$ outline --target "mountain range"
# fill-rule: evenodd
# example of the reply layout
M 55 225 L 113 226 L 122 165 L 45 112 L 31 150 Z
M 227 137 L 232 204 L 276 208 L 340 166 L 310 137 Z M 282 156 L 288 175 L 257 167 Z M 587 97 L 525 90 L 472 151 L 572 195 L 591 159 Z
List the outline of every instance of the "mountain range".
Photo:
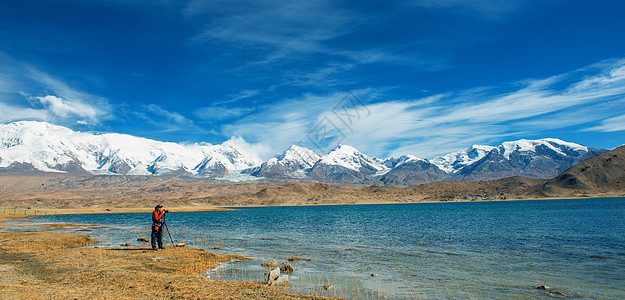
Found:
M 328 153 L 322 155 L 303 147 L 294 145 L 266 161 L 262 161 L 253 153 L 245 152 L 233 139 L 217 145 L 203 143 L 187 144 L 163 142 L 122 134 L 96 134 L 80 132 L 43 122 L 23 121 L 0 125 L 0 172 L 46 172 L 109 175 L 163 175 L 183 177 L 201 177 L 232 181 L 247 181 L 258 180 L 319 182 L 408 186 L 437 181 L 465 181 L 488 180 L 514 176 L 522 176 L 532 178 L 551 178 L 585 159 L 605 151 L 555 139 L 523 140 L 507 142 L 497 146 L 475 145 L 466 149 L 428 160 L 409 155 L 385 159 L 371 157 L 348 145 L 339 145 Z

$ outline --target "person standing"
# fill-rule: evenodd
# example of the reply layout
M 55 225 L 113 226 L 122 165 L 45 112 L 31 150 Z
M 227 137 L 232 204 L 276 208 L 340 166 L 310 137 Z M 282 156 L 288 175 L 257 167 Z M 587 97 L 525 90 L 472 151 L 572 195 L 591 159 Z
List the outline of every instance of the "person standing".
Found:
M 157 205 L 152 213 L 152 222 L 151 245 L 153 250 L 157 250 L 157 244 L 159 249 L 163 249 L 162 236 L 162 228 L 163 226 L 165 213 L 169 212 L 166 210 L 162 210 L 162 205 Z

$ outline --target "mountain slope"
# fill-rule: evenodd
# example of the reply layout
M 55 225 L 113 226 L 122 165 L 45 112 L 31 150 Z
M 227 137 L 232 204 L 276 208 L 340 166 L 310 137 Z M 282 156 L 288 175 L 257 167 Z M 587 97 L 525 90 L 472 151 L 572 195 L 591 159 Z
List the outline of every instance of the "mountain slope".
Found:
M 248 171 L 251 175 L 260 177 L 275 178 L 303 177 L 308 170 L 313 167 L 316 162 L 320 159 L 320 155 L 309 149 L 296 145 L 292 145 L 287 149 L 265 162 L 259 167 Z
M 449 175 L 438 167 L 439 166 L 433 164 L 428 161 L 420 159 L 422 160 L 411 160 L 398 165 L 393 168 L 388 172 L 380 177 L 378 179 L 386 185 L 401 186 L 407 186 L 416 185 L 429 182 L 439 181 L 448 177 Z
M 547 182 L 539 191 L 546 195 L 563 194 L 610 192 L 621 191 L 625 191 L 625 146 L 621 146 L 610 151 L 604 152 L 587 159 L 575 165 Z
M 506 142 L 492 150 L 481 159 L 461 169 L 449 179 L 454 180 L 489 180 L 514 176 L 522 176 L 532 178 L 550 178 L 587 158 L 606 150 L 591 148 L 555 139 L 524 140 Z
M 462 150 L 455 152 L 442 156 L 436 157 L 430 160 L 430 162 L 438 166 L 442 170 L 448 173 L 455 173 L 463 168 L 476 162 L 480 160 L 496 147 L 491 146 L 479 145 L 475 145 L 465 150 Z
M 185 176 L 198 175 L 219 176 L 224 175 L 223 168 L 227 170 L 241 170 L 261 164 L 258 159 L 244 155 L 227 141 L 220 145 L 198 144 L 186 145 L 157 141 L 121 134 L 92 134 L 73 131 L 67 128 L 43 122 L 21 121 L 0 126 L 0 168 L 9 169 L 24 169 L 32 166 L 32 169 L 44 172 L 61 172 L 102 174 L 157 175 L 180 175 Z M 202 172 L 211 168 L 211 166 L 219 166 L 221 172 Z
M 327 154 L 323 156 L 315 164 L 308 174 L 308 177 L 319 181 L 364 184 L 372 184 L 380 182 L 375 177 L 383 174 L 389 171 L 389 168 L 383 164 L 381 160 L 367 156 L 354 148 L 346 145 L 339 145 Z
M 550 178 L 589 157 L 605 151 L 555 139 L 523 140 L 503 143 L 496 147 L 475 145 L 470 148 L 428 160 L 409 155 L 383 160 L 365 155 L 351 146 L 341 145 L 322 156 L 308 149 L 294 145 L 265 162 L 257 158 L 255 153 L 246 153 L 235 138 L 218 145 L 202 144 L 183 144 L 163 142 L 121 134 L 93 134 L 73 131 L 67 128 L 43 122 L 21 121 L 0 126 L 0 172 L 41 172 L 108 175 L 164 175 L 182 177 L 226 178 L 231 181 L 265 180 L 311 181 L 356 184 L 380 184 L 406 186 L 442 180 L 466 181 L 486 180 L 517 176 L 536 178 Z

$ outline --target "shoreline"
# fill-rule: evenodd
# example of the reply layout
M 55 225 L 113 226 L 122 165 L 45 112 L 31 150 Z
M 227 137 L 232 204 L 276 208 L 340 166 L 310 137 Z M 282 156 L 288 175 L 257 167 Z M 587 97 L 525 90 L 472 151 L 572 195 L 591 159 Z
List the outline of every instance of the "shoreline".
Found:
M 102 208 L 97 208 L 58 208 L 60 209 L 46 208 L 16 209 L 12 208 L 0 208 L 3 211 L 9 213 L 0 215 L 0 223 L 2 219 L 22 218 L 34 216 L 68 215 L 93 214 L 104 214 L 127 213 L 151 213 L 155 208 L 140 207 Z M 180 206 L 170 208 L 168 209 L 178 212 L 189 212 L 212 211 L 223 211 L 236 210 L 232 208 L 209 206 Z M 12 212 L 13 210 L 14 214 L 7 214 Z
M 92 255 L 97 259 L 102 259 L 107 260 L 110 253 L 118 253 L 113 255 L 119 256 L 124 253 L 128 253 L 130 254 L 142 251 L 143 258 L 149 257 L 148 254 L 152 254 L 150 259 L 155 260 L 161 260 L 166 256 L 170 255 L 171 251 L 176 251 L 178 250 L 183 251 L 187 251 L 180 248 L 174 248 L 167 245 L 165 251 L 154 251 L 156 252 L 149 251 L 148 247 L 143 244 L 138 244 L 141 246 L 123 247 L 115 247 L 110 249 L 108 245 L 104 246 L 100 246 L 102 250 L 112 251 L 114 252 L 99 252 L 89 253 L 92 251 L 97 251 L 95 250 L 86 250 L 88 255 Z M 2 257 L 5 253 L 2 252 L 7 248 L 3 245 L 3 247 L 0 247 L 0 278 L 6 274 L 10 274 L 10 272 L 5 272 L 7 269 L 10 270 L 16 266 L 7 264 L 7 259 Z M 220 284 L 228 284 L 228 288 L 232 288 L 237 290 L 242 288 L 237 284 L 249 284 L 253 285 L 255 283 L 248 282 L 244 282 L 239 278 L 232 282 L 230 281 L 224 283 L 220 281 Z M 290 292 L 301 293 L 309 296 L 297 296 L 304 298 L 309 297 L 313 297 L 321 295 L 327 295 L 331 296 L 333 294 L 323 294 L 323 292 L 313 292 L 313 294 L 309 294 L 296 290 Z M 514 199 L 508 199 L 505 201 L 529 201 L 552 200 L 562 200 L 560 199 L 546 198 L 548 199 L 524 199 L 520 200 Z M 132 264 L 133 260 L 126 257 L 122 260 L 122 264 Z M 192 280 L 194 285 L 199 284 L 206 284 L 202 280 L 201 283 L 195 279 L 191 279 L 186 277 L 184 280 Z M 176 289 L 194 289 L 198 287 L 190 287 L 179 285 L 181 286 L 176 285 Z M 198 246 L 201 248 L 185 248 L 188 249 L 206 249 L 199 252 L 211 251 L 215 251 L 202 246 Z M 8 285 L 4 285 L 3 281 L 4 280 L 0 279 L 0 290 L 6 290 L 7 286 Z M 562 199 L 580 199 L 587 200 L 598 199 L 596 198 L 581 197 L 575 198 L 567 198 Z M 75 253 L 75 255 L 78 255 L 77 259 L 81 259 L 86 254 L 78 250 L 79 254 Z M 224 264 L 228 264 L 229 261 L 222 261 L 217 263 L 214 267 Z M 234 299 L 255 299 L 254 297 L 250 297 L 247 295 L 249 297 L 233 298 Z M 75 257 L 72 255 L 66 255 L 64 256 L 59 254 L 59 256 L 66 257 L 70 259 Z M 70 280 L 64 284 L 76 284 L 72 280 L 70 275 Z M 262 288 L 267 288 L 264 286 L 257 283 L 260 281 L 254 280 L 254 282 L 258 282 L 254 285 L 260 286 Z M 45 257 L 49 254 L 38 253 L 37 256 Z M 161 298 L 167 295 L 173 295 L 175 294 L 166 294 L 166 295 L 160 294 L 156 295 Z M 0 244 L 4 244 L 2 237 L 2 233 L 0 233 Z M 225 253 L 223 254 L 217 254 L 218 256 L 223 255 L 230 255 L 227 253 L 217 251 L 217 253 Z M 242 255 L 250 257 L 255 257 L 254 255 L 250 256 L 249 253 L 245 253 Z M 374 204 L 399 204 L 397 203 L 371 203 Z M 284 299 L 280 293 L 281 296 L 275 296 L 275 299 Z M 266 299 L 274 297 L 263 296 L 258 298 Z M 81 269 L 76 269 L 76 272 L 85 272 L 85 270 Z M 212 294 L 206 297 L 210 298 L 218 297 Z M 20 233 L 15 233 L 19 235 L 22 234 L 26 235 L 30 233 L 24 232 Z M 221 277 L 215 277 L 211 275 L 210 280 L 216 279 Z M 453 201 L 456 202 L 477 202 L 475 201 Z M 181 260 L 183 258 L 176 258 L 173 260 L 177 260 L 182 263 Z M 48 299 L 52 296 L 58 296 L 57 294 L 48 295 Z M 58 290 L 51 289 L 52 293 L 60 291 Z M 200 275 L 205 272 L 214 268 L 210 268 L 201 273 L 200 271 Z M 9 294 L 15 291 L 17 290 L 9 290 Z M 142 296 L 146 298 L 147 294 L 140 294 Z M 18 255 L 28 255 L 25 253 L 21 253 Z M 137 260 L 137 256 L 133 256 L 133 259 Z M 21 294 L 24 295 L 32 296 L 32 294 Z M 177 298 L 185 298 L 177 294 L 176 295 L 180 296 Z M 35 223 L 41 223 L 34 219 Z M 86 249 L 84 246 L 78 249 Z M 610 197 L 613 198 L 624 198 L 622 197 Z M 355 204 L 358 205 L 369 205 L 367 204 Z M 440 201 L 436 201 L 433 203 L 440 203 Z M 116 213 L 109 211 L 105 213 Z M 170 282 L 167 286 L 172 286 Z M 490 201 L 480 201 L 483 202 L 492 202 Z M 69 252 L 62 252 L 67 254 L 71 252 Z M 38 282 L 37 284 L 42 284 L 42 282 Z M 538 283 L 532 286 L 538 286 Z M 401 204 L 409 204 L 407 203 L 398 203 Z M 214 281 L 218 282 L 221 280 L 216 280 Z M 43 283 L 48 284 L 44 280 Z M 260 293 L 264 293 L 260 289 Z M 87 295 L 77 293 L 84 296 Z M 170 272 L 173 269 L 169 268 Z M 138 294 L 131 294 L 136 296 Z M 609 198 L 607 197 L 600 197 L 603 198 Z M 353 204 L 346 204 L 349 205 L 355 205 Z M 431 201 L 426 203 L 432 203 Z M 117 292 L 121 292 L 118 289 Z M 64 295 L 63 293 L 58 295 Z M 154 296 L 151 293 L 150 296 Z M 29 296 L 24 298 L 30 298 Z M 36 230 L 41 230 L 39 229 L 33 229 Z M 63 288 L 62 286 L 58 289 Z M 448 201 L 443 201 L 444 203 Z M 315 206 L 320 206 L 319 204 Z M 42 225 L 47 225 L 46 223 Z M 76 231 L 81 231 L 80 229 Z M 192 276 L 195 277 L 196 274 Z M 96 247 L 92 247 L 95 248 L 100 248 Z M 116 258 L 123 259 L 118 257 Z M 344 250 L 348 251 L 348 249 Z M 248 287 L 245 288 L 248 289 Z M 254 288 L 251 289 L 254 290 Z M 563 291 L 566 292 L 566 290 Z M 350 250 L 354 249 L 349 249 Z
M 41 231 L 36 232 L 0 232 L 0 241 L 3 246 L 0 250 L 0 290 L 19 299 L 82 298 L 159 298 L 195 298 L 264 299 L 332 299 L 322 297 L 292 294 L 276 288 L 248 282 L 238 282 L 214 280 L 200 274 L 222 263 L 237 259 L 247 259 L 237 255 L 216 254 L 197 248 L 176 248 L 168 246 L 162 250 L 154 251 L 146 247 L 118 248 L 102 248 L 89 246 L 97 241 L 87 235 Z
M 607 195 L 603 196 L 544 197 L 534 198 L 497 199 L 489 200 L 482 199 L 470 200 L 428 200 L 408 202 L 396 201 L 375 201 L 351 202 L 322 203 L 314 204 L 306 204 L 251 205 L 213 206 L 166 206 L 164 207 L 173 212 L 192 212 L 215 211 L 231 211 L 243 208 L 251 207 L 255 208 L 262 207 L 283 207 L 306 206 L 329 206 L 352 205 L 378 205 L 401 204 L 411 204 L 456 203 L 470 203 L 493 202 L 528 201 L 568 200 L 611 198 L 623 198 L 625 195 Z M 23 218 L 34 216 L 67 215 L 98 214 L 133 213 L 149 213 L 153 211 L 153 208 L 145 207 L 117 207 L 103 208 L 99 207 L 83 208 L 61 208 L 57 209 L 51 208 L 32 208 L 28 209 L 20 208 L 0 208 L 5 214 L 0 214 L 0 222 L 6 219 Z M 10 214 L 12 210 L 15 214 Z
M 329 206 L 352 205 L 356 206 L 359 205 L 378 205 L 401 204 L 416 204 L 455 203 L 466 203 L 489 202 L 502 202 L 525 201 L 538 201 L 561 200 L 599 199 L 604 198 L 625 198 L 625 195 L 619 195 L 615 196 L 594 196 L 580 197 L 582 196 L 574 197 L 555 197 L 533 198 L 498 199 L 490 200 L 479 199 L 473 200 L 429 200 L 409 202 L 392 201 L 390 202 L 360 202 L 356 203 L 352 202 L 323 203 L 313 204 L 300 204 L 292 205 L 288 204 L 278 205 L 254 205 L 238 206 L 234 205 L 227 208 L 233 208 L 224 210 L 235 210 L 241 208 L 252 207 L 256 208 L 261 207 L 285 207 L 308 206 Z

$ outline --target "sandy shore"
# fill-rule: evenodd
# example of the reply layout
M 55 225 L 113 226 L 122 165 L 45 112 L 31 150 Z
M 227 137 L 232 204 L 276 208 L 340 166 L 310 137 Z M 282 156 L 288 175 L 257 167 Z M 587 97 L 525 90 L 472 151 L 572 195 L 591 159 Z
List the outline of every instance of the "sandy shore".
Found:
M 233 255 L 217 255 L 200 249 L 167 247 L 160 251 L 153 251 L 146 247 L 115 249 L 98 248 L 90 246 L 95 240 L 89 236 L 69 233 L 39 232 L 19 232 L 15 233 L 0 233 L 0 299 L 82 299 L 86 298 L 109 299 L 306 299 L 317 299 L 315 297 L 292 295 L 275 288 L 260 285 L 249 282 L 229 282 L 214 280 L 200 274 L 220 263 L 245 258 Z

